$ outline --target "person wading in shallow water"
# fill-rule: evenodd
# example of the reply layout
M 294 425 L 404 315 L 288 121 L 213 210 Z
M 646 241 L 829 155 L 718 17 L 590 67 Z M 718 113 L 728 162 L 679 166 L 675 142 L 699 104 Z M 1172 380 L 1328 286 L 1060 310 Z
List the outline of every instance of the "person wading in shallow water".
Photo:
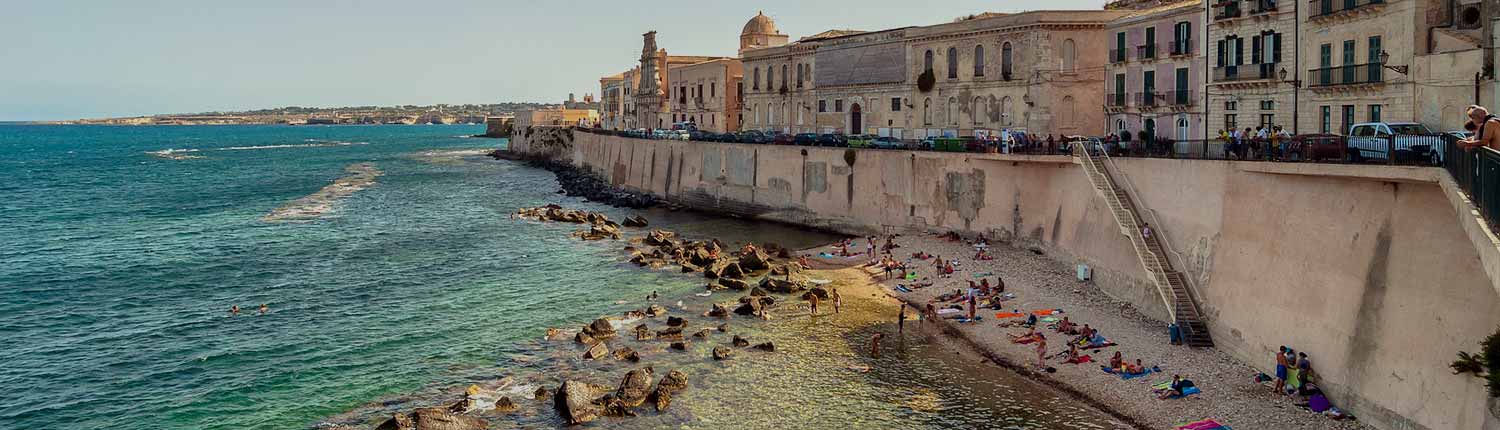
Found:
M 240 308 L 236 305 L 232 305 L 231 309 L 229 311 L 230 316 L 237 316 L 240 312 Z
M 832 291 L 831 295 L 835 309 L 836 314 L 840 312 L 841 304 L 841 296 L 835 287 Z
M 880 342 L 884 337 L 883 333 L 876 333 L 871 337 L 870 353 L 873 358 L 880 358 Z
M 266 304 L 261 304 L 258 311 L 260 315 L 264 315 L 268 313 L 269 309 L 268 305 Z

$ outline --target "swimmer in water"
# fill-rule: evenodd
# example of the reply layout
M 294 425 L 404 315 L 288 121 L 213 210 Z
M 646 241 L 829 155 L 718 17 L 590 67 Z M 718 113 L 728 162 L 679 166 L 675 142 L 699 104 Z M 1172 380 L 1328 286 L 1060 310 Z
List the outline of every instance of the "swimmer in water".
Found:
M 268 305 L 263 303 L 264 304 L 261 304 L 258 311 L 260 315 L 264 315 L 268 313 L 269 309 Z
M 240 312 L 240 308 L 236 305 L 232 305 L 231 309 L 229 311 L 230 316 L 237 316 Z
M 880 342 L 884 337 L 883 333 L 877 333 L 872 336 L 871 341 L 870 351 L 873 358 L 880 358 Z

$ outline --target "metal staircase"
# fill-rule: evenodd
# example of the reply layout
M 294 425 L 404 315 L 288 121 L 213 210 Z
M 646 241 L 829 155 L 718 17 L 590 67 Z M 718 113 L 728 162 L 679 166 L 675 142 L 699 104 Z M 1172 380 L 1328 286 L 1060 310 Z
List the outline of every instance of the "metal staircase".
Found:
M 1212 347 L 1213 343 L 1201 313 L 1194 300 L 1187 278 L 1181 272 L 1174 270 L 1160 240 L 1162 234 L 1160 225 L 1152 226 L 1153 233 L 1149 239 L 1142 234 L 1141 217 L 1126 191 L 1117 185 L 1104 162 L 1107 155 L 1090 153 L 1085 144 L 1075 144 L 1073 149 L 1095 189 L 1105 201 L 1121 229 L 1121 233 L 1129 238 L 1140 262 L 1158 291 L 1169 313 L 1169 317 L 1180 329 L 1186 344 L 1195 347 Z

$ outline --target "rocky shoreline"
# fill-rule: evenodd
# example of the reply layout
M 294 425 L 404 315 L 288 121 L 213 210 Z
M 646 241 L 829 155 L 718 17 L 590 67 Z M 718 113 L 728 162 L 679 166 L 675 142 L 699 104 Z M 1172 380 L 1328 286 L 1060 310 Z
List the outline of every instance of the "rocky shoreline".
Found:
M 561 162 L 542 157 L 526 157 L 504 150 L 497 149 L 488 154 L 493 158 L 499 160 L 507 160 L 523 162 L 529 166 L 549 171 L 555 174 L 562 189 L 561 193 L 568 196 L 582 197 L 588 200 L 622 208 L 641 209 L 663 206 L 665 202 L 651 195 L 620 190 L 612 186 L 606 181 L 586 171 L 581 170 L 569 163 Z

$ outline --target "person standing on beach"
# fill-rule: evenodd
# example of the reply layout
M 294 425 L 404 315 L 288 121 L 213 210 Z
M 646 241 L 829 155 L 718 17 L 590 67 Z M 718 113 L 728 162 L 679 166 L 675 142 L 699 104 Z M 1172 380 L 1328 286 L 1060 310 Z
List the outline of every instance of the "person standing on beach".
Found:
M 1047 341 L 1045 335 L 1041 333 L 1036 333 L 1035 336 L 1037 345 L 1036 347 L 1038 363 L 1038 369 L 1043 369 L 1046 367 L 1045 360 L 1047 349 Z
M 841 296 L 836 288 L 832 289 L 831 297 L 833 301 L 835 308 L 835 312 L 836 314 L 840 312 L 841 304 Z
M 1308 389 L 1307 386 L 1311 379 L 1310 374 L 1311 370 L 1310 361 L 1304 351 L 1303 353 L 1298 353 L 1299 360 L 1295 363 L 1298 370 L 1297 378 L 1299 395 L 1305 395 Z
M 871 337 L 870 353 L 873 358 L 880 358 L 880 342 L 883 337 L 883 333 L 876 333 Z
M 1286 355 L 1287 347 L 1282 345 L 1276 355 L 1275 375 L 1276 381 L 1272 391 L 1278 393 L 1282 393 L 1285 387 L 1288 367 L 1288 361 Z
M 935 307 L 930 300 L 926 305 L 926 318 L 935 320 L 937 319 L 937 315 Z
M 875 236 L 867 236 L 867 253 L 872 259 L 876 255 L 875 248 L 876 248 L 875 241 Z
M 977 299 L 975 295 L 971 294 L 968 298 L 968 318 L 969 322 L 974 322 L 976 309 Z
M 898 334 L 904 333 L 904 322 L 906 318 L 907 305 L 904 301 L 901 306 L 900 313 L 898 319 Z
M 819 297 L 815 294 L 809 294 L 810 310 L 810 316 L 814 316 L 817 315 L 818 311 Z

